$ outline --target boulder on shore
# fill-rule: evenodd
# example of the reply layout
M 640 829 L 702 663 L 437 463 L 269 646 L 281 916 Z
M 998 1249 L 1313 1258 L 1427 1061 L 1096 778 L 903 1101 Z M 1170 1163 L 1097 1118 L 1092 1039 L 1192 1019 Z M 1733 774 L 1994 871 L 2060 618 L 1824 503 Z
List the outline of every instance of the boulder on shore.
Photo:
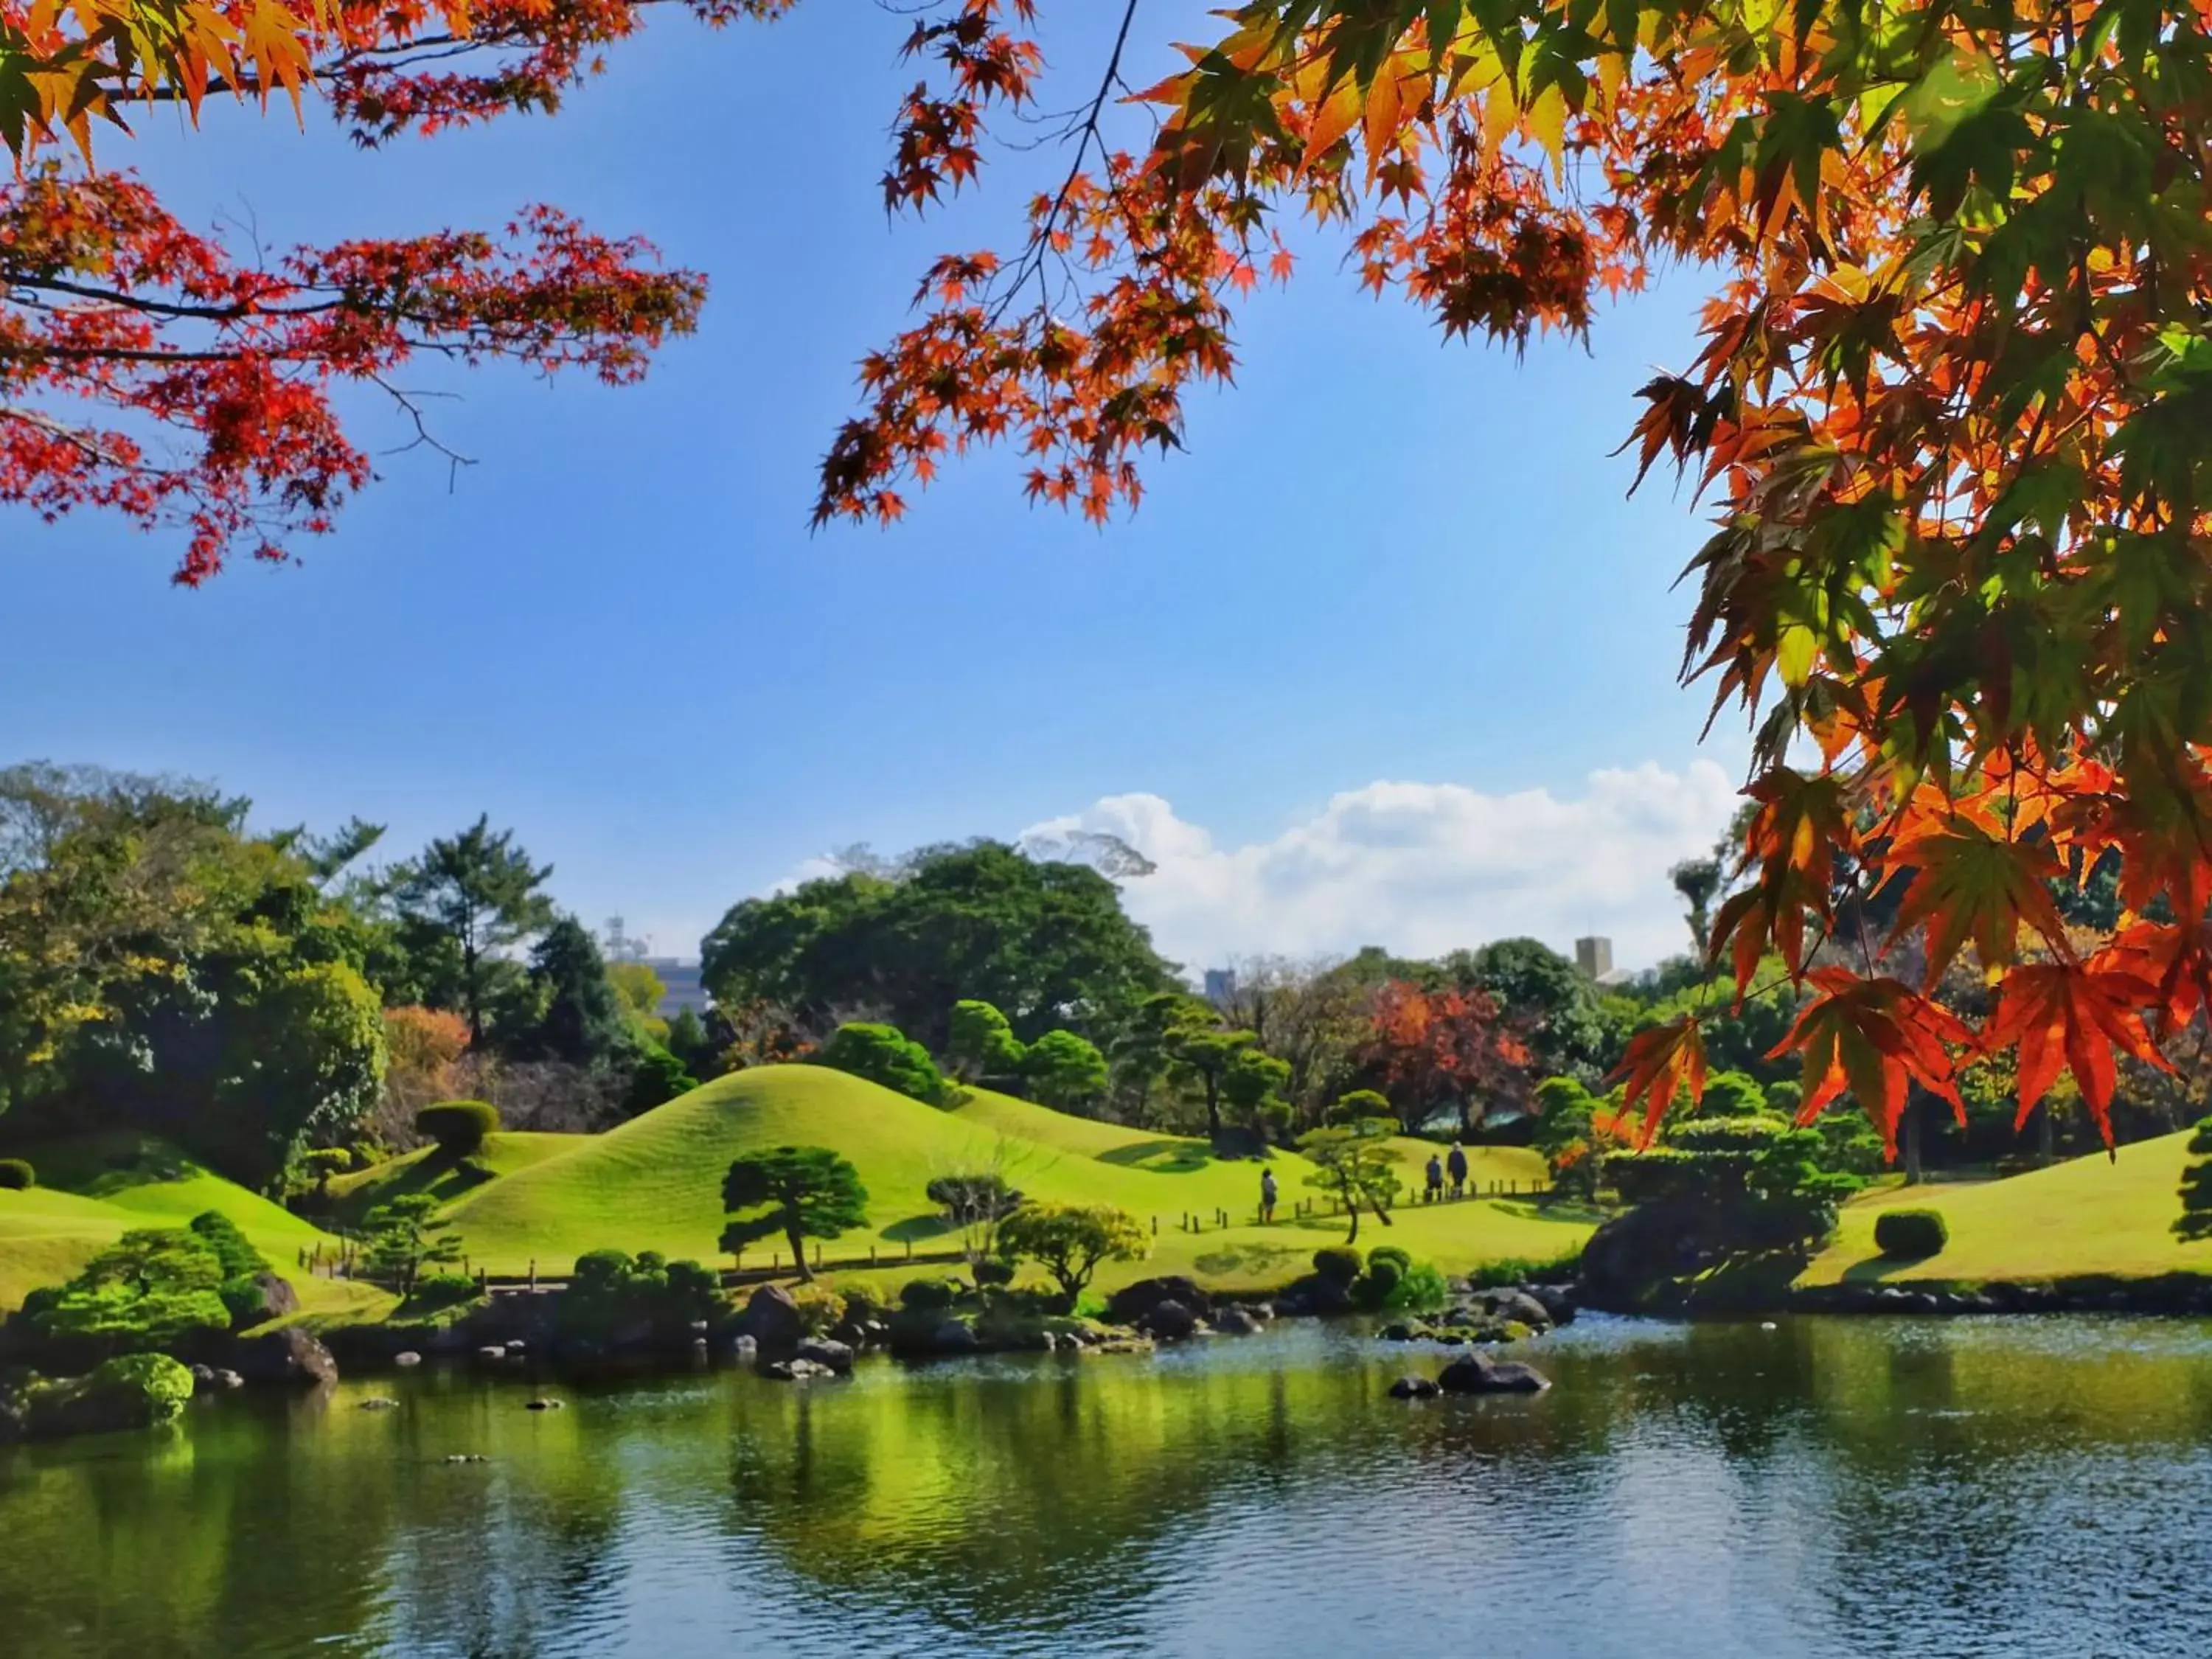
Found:
M 233 1313 L 234 1328 L 249 1328 L 297 1312 L 300 1304 L 297 1291 L 289 1282 L 270 1272 L 255 1275 L 251 1281 L 254 1299 Z
M 1214 1309 L 1212 1297 L 1186 1276 L 1163 1276 L 1141 1280 L 1120 1289 L 1108 1300 L 1107 1318 L 1112 1323 L 1139 1326 L 1163 1303 L 1174 1302 L 1199 1319 L 1207 1318 Z
M 1158 1341 L 1177 1341 L 1188 1339 L 1199 1330 L 1200 1320 L 1196 1311 L 1177 1300 L 1163 1299 L 1134 1322 L 1134 1328 Z
M 980 1346 L 975 1332 L 967 1323 L 957 1319 L 948 1319 L 939 1323 L 934 1333 L 933 1346 L 934 1352 L 948 1355 L 970 1354 L 979 1352 Z
M 1426 1399 L 1437 1395 L 1440 1391 L 1437 1382 L 1419 1376 L 1409 1375 L 1399 1378 L 1391 1384 L 1389 1392 L 1390 1398 L 1401 1400 Z
M 792 1295 L 780 1285 L 764 1285 L 756 1289 L 738 1322 L 742 1329 L 767 1351 L 790 1350 L 805 1335 L 803 1318 Z
M 1215 1331 L 1223 1334 L 1244 1335 L 1255 1334 L 1262 1328 L 1261 1321 L 1249 1309 L 1234 1304 L 1217 1309 L 1211 1323 Z
M 335 1382 L 339 1370 L 328 1348 L 312 1334 L 296 1326 L 239 1340 L 231 1352 L 231 1368 L 248 1383 L 272 1386 L 307 1387 Z

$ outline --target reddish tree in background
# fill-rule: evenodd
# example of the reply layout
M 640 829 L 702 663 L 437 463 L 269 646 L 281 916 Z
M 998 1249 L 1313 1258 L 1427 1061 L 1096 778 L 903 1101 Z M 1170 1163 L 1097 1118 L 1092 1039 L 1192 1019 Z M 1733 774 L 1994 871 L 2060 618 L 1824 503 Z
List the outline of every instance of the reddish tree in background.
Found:
M 1406 981 L 1392 981 L 1376 993 L 1370 1015 L 1370 1034 L 1356 1052 L 1356 1062 L 1376 1079 L 1411 1127 L 1442 1105 L 1457 1112 L 1463 1133 L 1472 1133 L 1479 1123 L 1482 1106 L 1520 1102 L 1528 1085 L 1529 1051 L 1487 992 L 1445 989 L 1428 992 Z

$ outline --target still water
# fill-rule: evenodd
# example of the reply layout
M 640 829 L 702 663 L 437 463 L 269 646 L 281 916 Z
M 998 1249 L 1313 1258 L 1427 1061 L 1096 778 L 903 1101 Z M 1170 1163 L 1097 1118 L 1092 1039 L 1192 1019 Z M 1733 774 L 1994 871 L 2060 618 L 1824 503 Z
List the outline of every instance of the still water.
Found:
M 1559 1656 L 1577 1659 L 1829 1656 L 2187 1656 L 2212 1650 L 2212 1326 L 2079 1318 L 1674 1327 L 1589 1319 L 1527 1348 L 1558 1383 L 1547 1396 L 1398 1404 L 1383 1392 L 1410 1358 L 1348 1330 L 1299 1325 L 1149 1358 L 994 1359 L 911 1371 L 875 1364 L 846 1383 L 791 1387 L 729 1372 L 557 1388 L 567 1410 L 527 1413 L 531 1387 L 453 1373 L 344 1383 L 323 1400 L 203 1401 L 176 1432 L 0 1451 L 0 1655 L 14 1659 L 322 1655 L 466 1659 L 849 1655 Z

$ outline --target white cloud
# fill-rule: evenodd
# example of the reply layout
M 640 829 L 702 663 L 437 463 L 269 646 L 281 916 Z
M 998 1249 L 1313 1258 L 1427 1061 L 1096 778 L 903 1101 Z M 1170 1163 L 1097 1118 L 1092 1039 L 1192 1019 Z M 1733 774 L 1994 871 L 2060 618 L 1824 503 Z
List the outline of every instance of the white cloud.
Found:
M 1497 796 L 1458 785 L 1381 781 L 1334 796 L 1318 813 L 1291 823 L 1271 840 L 1226 848 L 1155 793 L 1108 796 L 1081 812 L 1033 826 L 1026 836 L 1103 832 L 1122 838 L 1158 865 L 1154 873 L 1123 883 L 1127 905 L 1165 955 L 1193 970 L 1246 955 L 1340 955 L 1374 943 L 1404 955 L 1427 956 L 1504 937 L 1531 935 L 1567 952 L 1580 934 L 1609 935 L 1619 966 L 1644 967 L 1687 945 L 1680 905 L 1665 874 L 1673 862 L 1708 851 L 1737 805 L 1736 791 L 1718 764 L 1702 759 L 1677 772 L 1654 764 L 1594 772 L 1580 796 L 1565 800 L 1541 788 Z

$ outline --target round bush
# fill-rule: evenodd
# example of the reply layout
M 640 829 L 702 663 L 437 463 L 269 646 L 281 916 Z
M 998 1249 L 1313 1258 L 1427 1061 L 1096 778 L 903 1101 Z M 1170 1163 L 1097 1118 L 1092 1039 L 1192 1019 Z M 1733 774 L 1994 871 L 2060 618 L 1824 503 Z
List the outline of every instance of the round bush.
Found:
M 1411 1253 L 1403 1248 L 1394 1244 L 1383 1244 L 1376 1247 L 1370 1252 L 1366 1261 L 1370 1272 L 1386 1261 L 1394 1263 L 1401 1278 L 1412 1268 L 1414 1261 Z
M 455 1156 L 465 1156 L 477 1151 L 488 1136 L 499 1131 L 501 1123 L 496 1109 L 485 1103 L 474 1101 L 453 1101 L 430 1104 L 416 1113 L 413 1126 L 418 1133 L 435 1142 L 442 1152 Z
M 35 1172 L 32 1164 L 20 1158 L 0 1158 L 0 1190 L 25 1190 L 35 1186 Z
M 1355 1299 L 1364 1307 L 1372 1310 L 1382 1309 L 1400 1285 L 1404 1273 L 1396 1260 L 1379 1255 L 1370 1260 L 1365 1272 L 1354 1284 L 1352 1289 Z
M 971 1271 L 975 1283 L 980 1287 L 1004 1286 L 1011 1283 L 1014 1277 L 1016 1269 L 1013 1263 L 1000 1260 L 987 1259 L 975 1263 Z
M 1358 1278 L 1364 1263 L 1364 1254 L 1355 1247 L 1345 1245 L 1324 1247 L 1316 1251 L 1312 1259 L 1315 1270 L 1323 1279 L 1347 1285 Z
M 912 1310 L 935 1311 L 949 1309 L 956 1299 L 957 1287 L 945 1280 L 939 1279 L 919 1279 L 908 1281 L 900 1291 L 901 1306 Z
M 1938 1255 L 1948 1243 L 1948 1228 L 1941 1214 L 1932 1210 L 1903 1209 L 1885 1212 L 1875 1219 L 1875 1241 L 1882 1255 L 1903 1259 L 1921 1259 Z
M 451 1270 L 425 1274 L 416 1280 L 407 1299 L 410 1308 L 420 1310 L 441 1310 L 474 1302 L 480 1294 L 477 1282 L 469 1275 Z

